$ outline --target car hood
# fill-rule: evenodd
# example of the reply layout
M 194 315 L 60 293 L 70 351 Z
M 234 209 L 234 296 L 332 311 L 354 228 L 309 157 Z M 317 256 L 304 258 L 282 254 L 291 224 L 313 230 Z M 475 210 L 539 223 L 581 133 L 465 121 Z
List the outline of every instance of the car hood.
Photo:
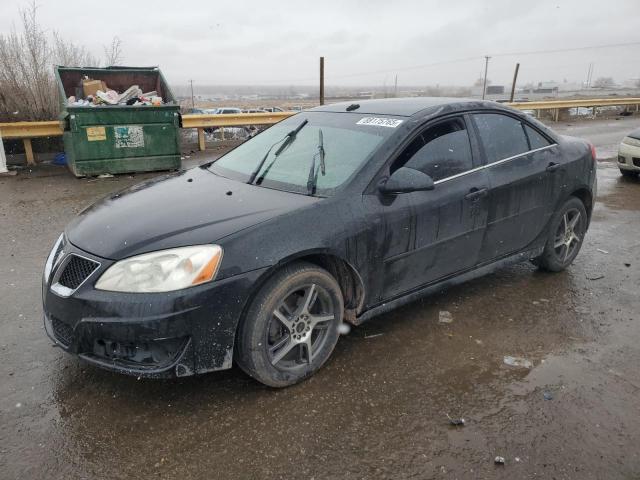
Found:
M 215 242 L 224 237 L 322 199 L 254 186 L 221 177 L 203 168 L 196 168 L 173 175 L 161 176 L 109 196 L 81 212 L 68 226 L 65 232 L 67 239 L 77 247 L 100 257 L 117 260 L 134 255 L 167 248 Z
M 636 129 L 627 135 L 629 137 L 636 139 L 640 139 L 640 129 Z

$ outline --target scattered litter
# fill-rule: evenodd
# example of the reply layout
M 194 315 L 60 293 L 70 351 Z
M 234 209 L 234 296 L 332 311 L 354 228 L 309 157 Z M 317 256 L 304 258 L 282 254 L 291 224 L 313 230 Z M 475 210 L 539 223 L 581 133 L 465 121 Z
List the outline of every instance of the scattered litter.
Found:
M 498 465 L 504 465 L 505 463 L 505 458 L 501 456 L 496 456 L 494 460 L 494 463 Z
M 339 325 L 338 330 L 338 332 L 342 335 L 346 335 L 350 333 L 351 327 L 348 323 L 343 322 Z
M 597 249 L 598 252 L 605 254 L 609 254 L 609 252 L 605 250 L 601 249 Z
M 98 174 L 97 178 L 102 178 L 100 179 L 109 178 L 113 178 L 114 176 L 114 175 L 107 173 L 99 175 Z
M 19 402 L 17 403 L 16 403 L 15 407 L 17 408 L 21 408 L 22 406 L 23 405 Z
M 599 274 L 595 273 L 597 274 L 587 274 L 586 277 L 589 280 L 598 280 L 603 278 L 606 276 L 603 274 Z
M 507 365 L 526 368 L 528 369 L 533 367 L 533 363 L 529 360 L 521 357 L 504 356 L 503 362 Z
M 543 392 L 543 398 L 546 400 L 551 400 L 553 399 L 553 395 L 550 391 L 547 391 Z
M 540 305 L 540 302 L 538 301 L 533 301 L 532 304 L 535 305 Z
M 631 263 L 628 263 L 626 262 L 624 263 L 625 267 L 630 267 L 631 265 Z
M 369 339 L 381 336 L 384 334 L 382 333 L 377 333 L 379 334 L 365 335 L 364 337 L 365 339 Z
M 453 318 L 451 313 L 448 311 L 440 311 L 439 314 L 439 323 L 447 324 L 453 322 Z
M 475 343 L 481 346 L 483 345 L 483 341 L 479 339 L 475 339 Z
M 513 459 L 517 462 L 520 462 L 520 458 L 519 457 L 515 457 L 515 459 Z
M 448 415 L 450 414 L 446 414 L 450 424 L 454 426 L 464 426 L 465 424 L 466 423 L 464 418 L 453 418 Z

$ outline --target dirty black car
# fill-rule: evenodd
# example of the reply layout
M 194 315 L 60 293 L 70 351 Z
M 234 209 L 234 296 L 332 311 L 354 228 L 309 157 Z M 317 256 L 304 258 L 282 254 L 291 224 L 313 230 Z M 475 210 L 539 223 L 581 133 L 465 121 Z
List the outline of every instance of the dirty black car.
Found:
M 595 198 L 596 174 L 594 149 L 582 140 L 559 136 L 534 119 L 500 104 L 468 100 L 415 98 L 364 101 L 323 106 L 294 115 L 268 129 L 208 165 L 154 179 L 112 195 L 87 209 L 70 223 L 52 249 L 44 269 L 43 290 L 46 332 L 59 346 L 93 364 L 118 372 L 154 377 L 183 376 L 230 368 L 234 362 L 258 381 L 277 388 L 293 384 L 315 373 L 330 357 L 344 321 L 355 325 L 428 293 L 479 276 L 511 263 L 531 260 L 541 269 L 554 272 L 567 268 L 578 254 L 588 227 Z

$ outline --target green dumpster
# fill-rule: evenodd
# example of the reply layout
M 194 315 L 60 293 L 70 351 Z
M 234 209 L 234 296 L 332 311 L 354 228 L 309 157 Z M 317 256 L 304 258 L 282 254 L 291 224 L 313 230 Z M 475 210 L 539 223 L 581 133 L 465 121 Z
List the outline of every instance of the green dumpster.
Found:
M 162 170 L 180 169 L 179 132 L 180 121 L 179 107 L 160 70 L 156 67 L 144 68 L 133 67 L 77 68 L 58 66 L 55 70 L 60 94 L 61 118 L 64 127 L 63 140 L 68 165 L 74 175 L 81 176 Z M 143 92 L 155 92 L 162 100 L 162 104 L 152 105 L 136 104 L 96 105 L 85 100 L 71 102 L 69 97 L 88 98 L 83 92 L 83 83 L 90 80 L 104 82 L 109 89 L 121 93 L 135 85 Z M 73 105 L 84 101 L 86 105 Z M 90 90 L 86 84 L 84 90 Z

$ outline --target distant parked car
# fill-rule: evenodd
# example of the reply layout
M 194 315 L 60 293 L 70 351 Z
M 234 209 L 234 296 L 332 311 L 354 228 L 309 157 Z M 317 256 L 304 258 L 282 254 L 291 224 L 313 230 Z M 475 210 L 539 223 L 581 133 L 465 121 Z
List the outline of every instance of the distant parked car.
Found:
M 242 109 L 233 107 L 223 107 L 218 109 L 216 113 L 219 114 L 238 114 L 242 113 Z
M 270 113 L 277 112 L 284 112 L 284 110 L 282 108 L 278 107 L 261 107 L 259 108 L 265 112 L 272 112 Z
M 247 109 L 243 110 L 243 113 L 265 113 L 265 111 L 261 109 L 257 108 L 253 108 L 255 109 Z
M 637 129 L 628 134 L 622 141 L 619 146 L 618 159 L 618 164 L 620 171 L 623 176 L 636 177 L 640 171 L 640 129 Z

